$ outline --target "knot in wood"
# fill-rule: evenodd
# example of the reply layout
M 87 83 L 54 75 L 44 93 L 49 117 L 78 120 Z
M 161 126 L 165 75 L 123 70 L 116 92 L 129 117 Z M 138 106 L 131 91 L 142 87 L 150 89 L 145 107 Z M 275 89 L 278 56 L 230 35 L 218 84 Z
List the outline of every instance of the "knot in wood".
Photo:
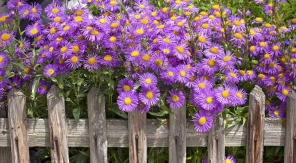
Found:
M 295 139 L 296 139 L 296 136 L 292 137 Z
M 174 139 L 178 139 L 178 136 L 174 136 Z
M 8 132 L 5 131 L 0 132 L 4 135 Z
M 15 140 L 16 141 L 18 141 L 18 137 L 16 135 Z
M 256 138 L 255 136 L 254 141 L 257 141 L 257 137 Z
M 57 136 L 55 136 L 54 139 L 56 142 L 58 140 Z
M 135 138 L 138 139 L 140 137 L 137 135 L 135 135 Z
M 94 137 L 95 141 L 97 138 L 97 134 L 95 134 Z

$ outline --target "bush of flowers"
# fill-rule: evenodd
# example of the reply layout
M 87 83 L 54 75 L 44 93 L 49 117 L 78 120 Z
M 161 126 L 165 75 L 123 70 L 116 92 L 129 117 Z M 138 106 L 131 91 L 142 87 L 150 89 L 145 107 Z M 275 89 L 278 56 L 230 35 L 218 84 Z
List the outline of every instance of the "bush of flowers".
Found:
M 185 104 L 188 116 L 192 117 L 197 132 L 208 132 L 212 125 L 213 117 L 222 112 L 224 117 L 234 116 L 237 123 L 246 119 L 247 101 L 247 95 L 255 84 L 261 86 L 267 95 L 266 110 L 270 117 L 281 118 L 285 117 L 286 100 L 293 87 L 296 74 L 296 56 L 295 39 L 296 18 L 286 17 L 280 12 L 282 8 L 287 7 L 285 0 L 280 0 L 270 3 L 265 0 L 243 1 L 235 7 L 228 7 L 233 1 L 209 4 L 194 2 L 190 0 L 156 1 L 149 2 L 145 0 L 139 1 L 103 0 L 105 1 L 85 0 L 77 7 L 67 8 L 57 1 L 50 4 L 43 10 L 39 4 L 29 4 L 21 0 L 9 0 L 6 5 L 11 12 L 0 14 L 0 98 L 5 102 L 7 93 L 13 88 L 22 89 L 28 97 L 28 114 L 34 118 L 46 115 L 46 108 L 45 95 L 53 84 L 58 85 L 66 99 L 69 117 L 73 116 L 77 120 L 86 115 L 86 96 L 91 87 L 95 86 L 101 88 L 101 96 L 107 96 L 106 100 L 112 113 L 125 117 L 125 112 L 130 112 L 136 110 L 140 112 L 148 112 L 154 116 L 163 116 L 170 113 L 170 109 L 181 109 Z M 19 26 L 22 19 L 30 20 L 31 24 L 22 31 Z

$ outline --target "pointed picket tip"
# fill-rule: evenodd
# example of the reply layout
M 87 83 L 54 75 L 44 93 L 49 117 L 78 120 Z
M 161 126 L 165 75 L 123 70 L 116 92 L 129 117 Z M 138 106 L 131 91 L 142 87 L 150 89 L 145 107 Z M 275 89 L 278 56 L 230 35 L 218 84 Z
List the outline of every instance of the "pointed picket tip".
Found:
M 26 96 L 19 90 L 14 88 L 10 90 L 8 94 L 8 96 Z
M 98 96 L 99 92 L 100 89 L 95 87 L 92 87 L 88 94 L 87 93 L 87 98 L 92 98 L 92 96 Z

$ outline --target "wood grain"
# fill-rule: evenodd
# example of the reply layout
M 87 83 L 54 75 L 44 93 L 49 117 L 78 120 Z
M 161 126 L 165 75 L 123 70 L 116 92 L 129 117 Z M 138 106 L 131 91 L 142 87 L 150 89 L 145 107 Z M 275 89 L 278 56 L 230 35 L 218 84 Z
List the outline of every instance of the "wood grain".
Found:
M 252 91 L 251 90 L 249 101 L 249 113 L 247 125 L 248 131 L 247 137 L 246 158 L 246 163 L 262 163 L 263 161 L 264 133 L 264 128 L 265 108 L 265 96 L 261 88 L 256 85 Z
M 169 147 L 169 131 L 168 120 L 164 120 L 160 125 L 156 119 L 147 119 L 146 126 L 147 147 Z M 89 138 L 89 125 L 87 119 L 81 119 L 78 124 L 72 119 L 67 119 L 66 122 L 67 129 L 66 133 L 68 138 L 68 143 L 69 147 L 90 147 Z M 129 147 L 128 132 L 128 120 L 112 119 L 107 119 L 107 133 L 108 147 Z M 28 131 L 29 147 L 49 147 L 49 136 L 48 119 L 40 119 L 37 121 L 32 119 L 28 119 Z M 284 126 L 285 122 L 285 119 L 277 119 L 265 118 L 264 135 L 264 146 L 284 146 L 285 140 L 285 134 L 286 130 Z M 225 146 L 246 146 L 247 128 L 239 123 L 238 125 L 232 127 L 225 130 Z M 187 120 L 186 129 L 186 147 L 207 147 L 208 133 L 198 133 L 194 128 L 192 120 Z M 0 147 L 10 147 L 10 133 L 8 125 L 8 118 L 0 118 Z
M 10 142 L 11 146 L 12 162 L 15 163 L 28 163 L 30 162 L 29 151 L 27 127 L 27 121 L 26 106 L 25 108 L 26 102 L 26 96 L 21 92 L 17 90 L 13 89 L 9 92 L 8 97 L 8 116 L 10 132 L 10 137 L 11 141 Z
M 10 147 L 0 147 L 0 163 L 8 163 L 12 162 L 11 149 Z M 0 118 L 7 118 L 8 114 L 7 116 L 7 108 L 4 104 L 3 106 L 0 106 Z
M 107 135 L 106 125 L 105 104 L 105 99 L 103 95 L 100 99 L 99 94 L 99 89 L 97 88 L 92 88 L 90 92 L 88 93 L 87 97 L 88 109 L 89 127 L 89 131 L 90 153 L 90 162 L 93 163 L 107 163 L 107 138 L 106 133 Z
M 295 163 L 296 161 L 296 94 L 293 90 L 288 96 L 287 105 L 287 123 L 286 127 L 285 144 L 284 163 Z
M 132 163 L 146 163 L 147 161 L 147 147 L 146 128 L 146 113 L 140 113 L 136 110 L 129 113 L 128 114 L 128 120 L 129 140 L 129 162 Z
M 225 136 L 224 132 L 223 119 L 222 114 L 218 114 L 214 119 L 212 128 L 211 129 L 209 132 L 208 139 L 208 159 L 209 163 L 219 163 L 224 159 L 225 155 Z
M 54 84 L 49 91 L 47 95 L 48 114 L 49 118 L 48 121 L 49 131 L 49 135 L 51 154 L 51 162 L 54 163 L 69 163 L 68 148 L 67 129 L 65 119 L 66 121 L 65 114 L 65 105 L 64 98 L 63 96 L 59 96 L 59 90 Z
M 185 163 L 186 161 L 186 104 L 184 104 L 181 108 L 177 109 L 172 109 L 172 113 L 170 114 L 169 125 L 169 162 L 172 163 Z

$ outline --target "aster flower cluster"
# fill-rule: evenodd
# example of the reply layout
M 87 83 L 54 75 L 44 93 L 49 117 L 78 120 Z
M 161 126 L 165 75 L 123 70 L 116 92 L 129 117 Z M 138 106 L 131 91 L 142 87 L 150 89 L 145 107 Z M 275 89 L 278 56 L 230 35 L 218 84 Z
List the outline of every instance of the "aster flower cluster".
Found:
M 293 43 L 289 42 L 289 48 L 276 40 L 284 38 L 295 29 L 296 23 L 295 18 L 290 22 L 289 27 L 284 26 L 278 27 L 261 18 L 256 18 L 246 27 L 246 22 L 250 15 L 250 11 L 234 13 L 228 8 L 218 5 L 214 5 L 207 11 L 200 11 L 190 0 L 184 1 L 169 1 L 166 7 L 157 9 L 145 0 L 135 1 L 131 7 L 128 1 L 123 1 L 125 7 L 123 12 L 121 1 L 113 0 L 94 1 L 96 0 L 81 1 L 85 4 L 96 6 L 99 14 L 92 15 L 88 8 L 79 6 L 67 9 L 57 2 L 50 3 L 44 10 L 50 23 L 44 24 L 40 18 L 42 11 L 41 5 L 35 4 L 28 4 L 20 0 L 10 0 L 7 7 L 15 13 L 0 15 L 0 27 L 6 27 L 2 24 L 9 23 L 16 14 L 22 19 L 27 19 L 33 22 L 26 27 L 21 39 L 16 40 L 13 32 L 6 29 L 0 31 L 0 91 L 8 91 L 14 87 L 19 88 L 27 82 L 32 86 L 33 78 L 42 76 L 37 89 L 37 94 L 46 94 L 52 82 L 48 82 L 60 75 L 65 75 L 80 69 L 86 70 L 90 73 L 111 69 L 126 77 L 119 80 L 117 88 L 118 95 L 117 104 L 120 110 L 127 112 L 135 110 L 142 112 L 148 112 L 153 106 L 167 105 L 172 109 L 182 109 L 185 104 L 189 104 L 199 109 L 193 119 L 197 131 L 206 132 L 211 128 L 214 116 L 219 113 L 225 108 L 244 105 L 247 99 L 247 93 L 237 85 L 248 82 L 264 87 L 270 97 L 276 97 L 284 103 L 287 96 L 291 90 L 293 79 L 296 75 L 296 49 Z M 277 108 L 271 101 L 267 108 L 272 117 L 284 117 L 284 104 Z M 253 66 L 241 58 L 260 61 L 258 65 Z M 10 66 L 14 59 L 21 62 L 21 66 L 17 68 Z M 265 4 L 262 0 L 255 3 Z M 6 69 L 11 70 L 8 75 Z

